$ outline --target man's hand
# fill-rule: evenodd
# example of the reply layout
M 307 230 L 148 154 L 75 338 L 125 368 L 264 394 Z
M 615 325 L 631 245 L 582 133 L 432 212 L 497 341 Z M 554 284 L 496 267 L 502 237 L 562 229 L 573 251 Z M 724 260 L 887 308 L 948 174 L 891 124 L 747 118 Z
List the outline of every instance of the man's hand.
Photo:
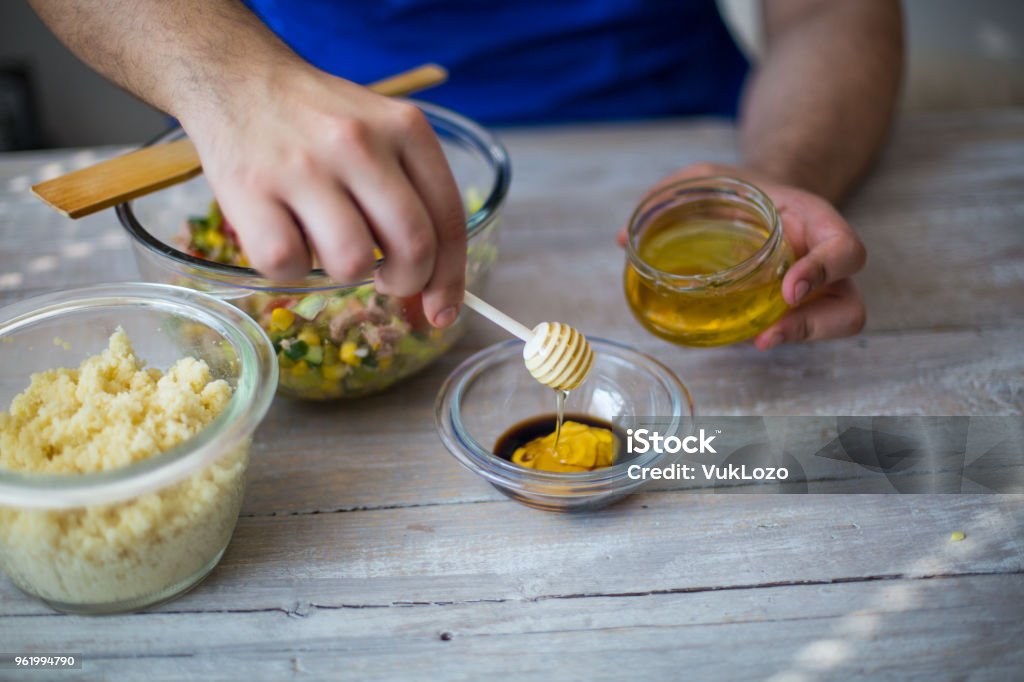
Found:
M 454 322 L 463 293 L 466 255 L 465 223 L 461 199 L 437 138 L 419 110 L 409 104 L 379 96 L 362 87 L 315 69 L 289 49 L 239 0 L 193 0 L 185 3 L 162 0 L 29 0 L 42 19 L 83 59 L 116 83 L 178 119 L 197 147 L 205 171 L 225 214 L 235 228 L 252 265 L 275 279 L 298 279 L 310 271 L 313 253 L 330 276 L 345 283 L 370 275 L 376 244 L 384 253 L 385 263 L 375 275 L 379 292 L 403 297 L 423 292 L 423 308 L 429 322 L 442 327 Z
M 182 123 L 203 158 L 204 171 L 253 266 L 267 276 L 283 280 L 298 279 L 308 273 L 314 254 L 323 268 L 338 282 L 353 282 L 372 274 L 375 245 L 384 252 L 385 262 L 375 275 L 378 291 L 403 298 L 423 291 L 424 310 L 430 322 L 443 327 L 454 321 L 463 291 L 466 259 L 465 222 L 460 195 L 437 138 L 420 110 L 410 104 L 378 95 L 362 87 L 307 67 L 290 66 L 276 73 L 236 85 L 217 107 L 202 106 L 182 112 Z
M 748 180 L 766 192 L 779 210 L 785 235 L 798 258 L 782 280 L 782 296 L 793 309 L 753 340 L 762 351 L 784 342 L 825 339 L 851 335 L 861 331 L 866 317 L 863 301 L 851 277 L 865 265 L 865 249 L 852 229 L 834 208 L 866 172 L 882 146 L 895 106 L 902 67 L 902 18 L 899 0 L 858 0 L 852 3 L 829 0 L 766 0 L 762 3 L 766 51 L 744 86 L 738 129 L 742 168 L 699 163 L 666 180 L 722 174 Z
M 720 175 L 735 177 L 755 184 L 771 198 L 779 213 L 785 236 L 797 255 L 797 261 L 790 267 L 782 282 L 783 298 L 794 308 L 753 340 L 758 349 L 766 350 L 781 343 L 827 339 L 854 335 L 864 327 L 865 309 L 859 290 L 850 277 L 863 268 L 866 258 L 864 246 L 849 225 L 827 201 L 805 190 L 774 183 L 746 169 L 703 163 L 691 166 L 664 179 L 655 189 L 682 179 Z M 619 233 L 619 245 L 625 245 L 626 229 Z

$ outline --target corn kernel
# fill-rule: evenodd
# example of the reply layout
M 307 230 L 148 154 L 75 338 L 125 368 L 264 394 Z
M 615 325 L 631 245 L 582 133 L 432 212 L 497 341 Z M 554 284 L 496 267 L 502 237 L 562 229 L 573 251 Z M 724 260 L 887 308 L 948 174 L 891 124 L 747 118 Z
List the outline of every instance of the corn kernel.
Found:
M 326 382 L 336 382 L 343 378 L 347 370 L 347 365 L 334 364 L 332 365 L 322 367 L 322 373 Z
M 323 345 L 323 357 L 322 364 L 325 366 L 330 366 L 337 365 L 339 361 L 339 355 L 338 348 L 326 341 Z
M 225 239 L 222 233 L 218 231 L 210 231 L 207 235 L 208 242 L 212 247 L 216 248 L 223 247 Z
M 320 337 L 312 327 L 306 326 L 298 336 L 298 339 L 304 341 L 308 346 L 312 347 L 321 345 L 321 341 Z
M 361 359 L 357 354 L 357 343 L 349 341 L 342 344 L 340 351 L 340 359 L 346 364 L 355 366 L 361 364 Z
M 305 360 L 301 360 L 295 364 L 295 365 L 291 370 L 292 376 L 303 376 L 307 374 L 309 370 L 309 366 Z
M 284 331 L 290 328 L 294 322 L 295 318 L 295 314 L 286 308 L 280 307 L 272 310 L 270 327 L 272 331 Z
M 380 369 L 385 370 L 389 368 L 393 361 L 393 359 L 391 356 L 383 357 L 378 360 Z
M 485 202 L 485 197 L 477 186 L 469 186 L 464 193 L 464 205 L 467 215 L 475 213 L 481 209 Z
M 951 533 L 950 541 L 955 542 L 960 542 L 966 538 L 966 534 L 962 531 L 955 531 Z

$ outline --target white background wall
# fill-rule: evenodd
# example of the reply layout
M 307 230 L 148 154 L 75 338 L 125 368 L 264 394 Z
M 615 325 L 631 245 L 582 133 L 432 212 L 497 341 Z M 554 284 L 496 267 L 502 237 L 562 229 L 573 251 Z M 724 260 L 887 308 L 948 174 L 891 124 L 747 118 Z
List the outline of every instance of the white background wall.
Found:
M 1024 0 L 903 0 L 907 31 L 908 62 L 902 103 L 905 109 L 946 109 L 1017 105 L 1024 105 Z M 749 56 L 756 59 L 762 49 L 760 30 L 759 0 L 717 0 L 734 34 Z M 837 2 L 859 0 L 831 0 Z
M 903 106 L 913 109 L 1024 105 L 1024 0 L 904 0 L 908 21 L 909 64 Z M 27 63 L 33 72 L 37 92 L 40 123 L 49 144 L 67 146 L 143 142 L 164 127 L 166 120 L 162 115 L 103 80 L 79 62 L 49 33 L 23 0 L 0 0 L 0 64 L 13 61 Z M 758 0 L 719 0 L 742 43 L 756 53 L 760 42 L 757 27 Z

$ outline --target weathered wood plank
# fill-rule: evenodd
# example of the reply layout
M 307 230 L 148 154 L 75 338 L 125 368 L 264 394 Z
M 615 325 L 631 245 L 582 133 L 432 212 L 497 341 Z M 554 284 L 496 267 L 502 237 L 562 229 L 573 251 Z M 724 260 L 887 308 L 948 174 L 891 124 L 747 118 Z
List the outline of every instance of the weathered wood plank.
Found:
M 1024 202 L 1024 140 L 1024 113 L 1012 111 L 977 114 L 933 114 L 912 116 L 898 126 L 891 145 L 877 171 L 845 209 L 867 243 L 872 258 L 861 280 L 870 307 L 869 329 L 881 330 L 989 326 L 1024 319 L 1022 248 L 1024 241 L 1018 218 Z M 599 286 L 618 302 L 623 258 L 610 236 L 625 221 L 640 194 L 661 176 L 686 163 L 704 159 L 731 161 L 735 156 L 732 128 L 722 123 L 665 122 L 640 126 L 602 126 L 504 133 L 516 165 L 516 180 L 508 203 L 501 268 L 514 267 L 517 259 L 535 275 L 546 272 L 549 285 L 569 254 L 589 268 L 563 275 L 568 286 L 589 293 Z M 0 162 L 0 226 L 6 247 L 0 255 L 0 289 L 78 285 L 100 279 L 128 279 L 138 277 L 112 212 L 77 222 L 61 218 L 27 193 L 30 183 L 118 151 L 105 149 L 75 152 L 5 155 Z M 555 255 L 555 266 L 534 260 L 545 252 Z M 89 267 L 96 257 L 104 261 L 104 269 Z M 57 257 L 60 271 L 48 268 Z
M 629 124 L 601 124 L 564 128 L 498 131 L 512 153 L 516 174 L 513 190 L 530 201 L 590 197 L 576 207 L 587 212 L 610 192 L 626 202 L 611 216 L 625 222 L 633 204 L 651 184 L 682 166 L 701 161 L 732 163 L 738 158 L 734 129 L 725 122 L 691 120 Z M 1020 153 L 1024 138 L 1024 109 L 917 113 L 899 118 L 881 159 L 870 178 L 855 194 L 849 208 L 859 205 L 917 209 L 923 205 L 951 207 L 1020 199 L 1023 168 Z M 566 216 L 573 215 L 569 201 L 560 203 Z
M 297 604 L 387 606 L 395 603 L 537 598 L 553 596 L 735 587 L 782 582 L 824 582 L 854 578 L 1023 571 L 1024 562 L 1024 496 L 831 496 L 693 495 L 667 492 L 639 495 L 603 512 L 585 516 L 552 515 L 504 502 L 242 519 L 220 567 L 199 589 L 163 608 L 173 610 L 292 608 Z M 45 613 L 47 609 L 7 586 L 1 593 L 3 614 Z M 949 543 L 951 531 L 966 531 L 967 541 Z
M 661 359 L 681 376 L 692 391 L 701 414 L 1014 414 L 1024 409 L 1024 331 L 993 331 L 874 335 L 827 344 L 786 348 L 772 354 L 759 353 L 749 346 L 726 351 L 676 348 L 635 330 L 630 337 L 623 328 L 622 338 Z M 259 514 L 473 501 L 499 498 L 498 493 L 455 462 L 437 438 L 433 415 L 434 396 L 448 372 L 478 343 L 501 337 L 482 323 L 457 350 L 398 390 L 355 402 L 316 406 L 279 400 L 272 408 L 254 446 L 245 513 Z M 813 478 L 828 477 L 842 470 L 824 460 L 808 472 Z M 499 306 L 513 299 L 499 288 L 495 301 Z
M 950 679 L 1013 680 L 1024 667 L 1020 610 L 1024 600 L 1024 577 L 1020 574 L 776 587 L 706 592 L 374 608 L 308 608 L 295 611 L 159 614 L 98 619 L 33 617 L 17 619 L 7 645 L 19 651 L 85 651 L 82 671 L 53 673 L 55 679 L 95 679 L 110 676 L 153 679 L 235 679 L 243 669 L 248 680 L 273 680 L 319 676 L 372 680 L 430 679 L 479 680 L 490 675 L 528 679 L 621 679 L 626 669 L 630 678 L 675 679 L 682 668 L 691 679 L 821 679 Z
M 883 334 L 762 354 L 749 347 L 720 350 L 682 349 L 649 337 L 635 325 L 612 336 L 630 342 L 665 362 L 687 382 L 702 414 L 1019 414 L 1024 404 L 1024 332 L 1008 331 Z M 437 438 L 433 417 L 433 399 L 446 374 L 480 344 L 502 338 L 486 322 L 476 322 L 472 333 L 452 354 L 395 391 L 355 402 L 321 405 L 279 401 L 273 406 L 255 441 L 245 514 L 263 514 L 500 499 L 497 492 L 457 465 Z M 832 476 L 836 470 L 834 466 L 808 471 L 813 477 Z M 503 306 L 510 297 L 498 287 L 494 302 Z M 907 361 L 908 348 L 913 349 L 913 360 Z
M 1019 217 L 1024 204 L 1024 114 L 995 112 L 993 126 L 949 115 L 932 115 L 904 120 L 893 135 L 892 145 L 865 186 L 843 209 L 868 246 L 870 264 L 859 278 L 869 308 L 869 331 L 985 326 L 1024 321 L 1024 236 Z M 610 238 L 627 220 L 636 201 L 651 184 L 674 169 L 699 160 L 733 161 L 735 154 L 732 129 L 720 123 L 676 129 L 664 124 L 644 129 L 603 126 L 557 134 L 518 133 L 505 136 L 518 170 L 508 209 L 506 249 L 501 266 L 546 273 L 534 286 L 556 291 L 609 292 L 605 299 L 621 300 L 621 271 L 625 260 Z M 511 241 L 520 232 L 528 233 L 529 239 Z M 620 317 L 617 305 L 611 310 L 612 320 Z M 514 281 L 526 284 L 520 271 Z

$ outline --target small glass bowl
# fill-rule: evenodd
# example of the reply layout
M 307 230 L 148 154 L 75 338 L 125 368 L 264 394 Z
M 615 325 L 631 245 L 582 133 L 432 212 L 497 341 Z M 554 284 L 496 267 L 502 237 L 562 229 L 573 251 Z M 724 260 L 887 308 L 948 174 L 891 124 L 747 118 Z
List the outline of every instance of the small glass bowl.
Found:
M 116 283 L 40 296 L 0 309 L 0 410 L 7 411 L 13 397 L 28 388 L 32 374 L 60 367 L 76 368 L 83 359 L 107 349 L 109 337 L 119 326 L 125 330 L 137 356 L 149 366 L 164 370 L 186 355 L 202 359 L 211 367 L 213 378 L 226 380 L 234 390 L 227 407 L 211 424 L 176 448 L 124 467 L 87 474 L 35 474 L 0 468 L 0 567 L 18 587 L 57 610 L 85 614 L 133 611 L 173 598 L 194 586 L 217 565 L 232 535 L 241 508 L 251 437 L 273 399 L 278 370 L 270 340 L 253 320 L 229 304 L 197 291 L 165 285 Z
M 624 282 L 625 297 L 633 314 L 647 330 L 664 339 L 685 346 L 719 346 L 752 338 L 778 320 L 788 309 L 781 290 L 782 279 L 795 257 L 784 237 L 781 221 L 770 197 L 751 184 L 729 177 L 702 177 L 675 182 L 650 195 L 637 208 L 628 225 Z M 685 274 L 665 270 L 649 262 L 655 257 L 685 265 Z M 676 241 L 659 241 L 667 235 L 687 239 L 683 245 Z
M 314 269 L 304 280 L 287 285 L 264 278 L 253 268 L 217 263 L 185 253 L 185 221 L 191 216 L 205 216 L 214 194 L 202 174 L 192 180 L 118 206 L 117 215 L 130 236 L 139 270 L 144 279 L 190 287 L 230 300 L 258 321 L 274 342 L 280 367 L 278 392 L 283 396 L 307 400 L 327 400 L 365 396 L 385 389 L 423 369 L 447 351 L 465 332 L 465 311 L 454 324 L 443 330 L 433 328 L 426 322 L 418 298 L 404 299 L 376 294 L 371 281 L 341 283 L 331 280 L 322 269 Z M 497 258 L 501 211 L 509 186 L 512 171 L 506 150 L 494 136 L 468 119 L 438 106 L 416 102 L 437 134 L 467 208 L 467 288 L 484 291 L 489 272 Z M 273 310 L 283 307 L 295 312 L 290 323 L 275 322 Z M 170 142 L 185 137 L 182 129 L 170 130 L 154 143 Z
M 531 507 L 547 511 L 568 512 L 591 511 L 614 503 L 645 484 L 628 474 L 631 466 L 660 467 L 672 464 L 679 456 L 651 451 L 594 471 L 575 473 L 547 472 L 521 467 L 495 455 L 492 447 L 506 430 L 523 420 L 555 412 L 555 393 L 535 380 L 523 366 L 521 341 L 512 340 L 488 347 L 467 359 L 453 371 L 442 387 L 435 405 L 436 424 L 443 444 L 459 462 L 512 499 Z M 613 341 L 589 338 L 596 359 L 586 382 L 570 394 L 566 409 L 568 413 L 581 413 L 610 422 L 624 430 L 654 423 L 662 437 L 680 436 L 692 427 L 695 406 L 686 387 L 666 366 L 636 350 Z

